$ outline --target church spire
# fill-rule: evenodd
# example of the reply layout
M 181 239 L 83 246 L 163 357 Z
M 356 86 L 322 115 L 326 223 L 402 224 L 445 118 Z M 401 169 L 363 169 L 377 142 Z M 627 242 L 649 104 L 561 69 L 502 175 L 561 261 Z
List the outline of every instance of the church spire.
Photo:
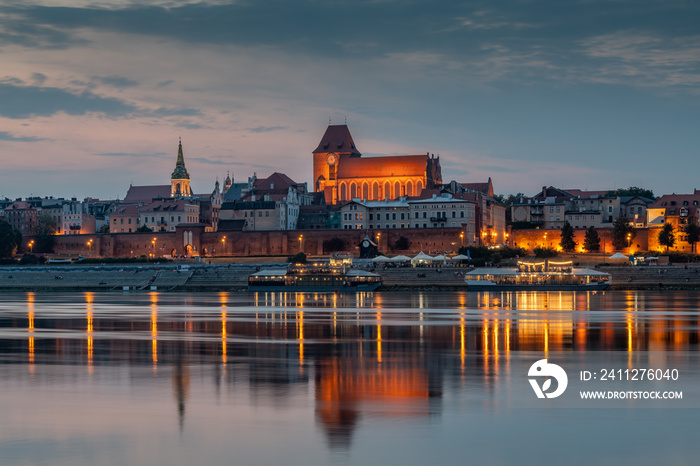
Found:
M 185 166 L 184 157 L 182 146 L 181 137 L 179 143 L 176 165 L 171 177 L 171 193 L 172 197 L 191 196 L 190 183 L 190 177 Z

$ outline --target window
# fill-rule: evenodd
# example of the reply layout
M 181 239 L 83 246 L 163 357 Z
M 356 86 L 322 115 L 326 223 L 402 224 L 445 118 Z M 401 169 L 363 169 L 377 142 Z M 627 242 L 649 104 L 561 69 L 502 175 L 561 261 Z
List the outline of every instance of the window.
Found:
M 122 218 L 121 220 L 120 218 L 121 222 L 119 223 L 124 224 L 124 219 Z
M 612 213 L 613 212 L 613 208 L 612 206 L 608 206 L 608 213 Z
M 390 217 L 389 213 L 386 213 L 386 220 L 389 220 Z
M 554 220 L 552 219 L 555 217 L 551 216 L 549 218 L 550 222 Z
M 558 215 L 556 218 L 557 221 L 560 221 L 560 217 Z
M 401 220 L 404 220 L 405 218 L 405 213 L 402 212 L 401 215 Z M 402 227 L 403 229 L 403 226 Z
M 265 213 L 266 218 L 267 217 L 269 217 L 269 213 L 271 212 L 267 211 Z
M 418 219 L 419 217 L 419 212 L 415 212 L 415 216 L 414 218 Z
M 396 213 L 393 213 L 392 216 L 392 220 L 396 220 Z
M 557 213 L 560 212 L 560 206 L 558 206 L 557 205 L 556 210 Z
M 259 211 L 259 217 L 262 217 L 262 211 Z
M 132 223 L 132 219 L 130 217 L 128 220 L 129 225 L 130 224 Z
M 181 216 L 178 216 L 178 222 L 182 221 L 181 220 Z
M 460 218 L 464 218 L 465 217 L 465 213 L 466 212 L 462 211 L 460 213 Z
M 373 220 L 373 214 L 371 213 L 369 213 L 369 219 L 370 221 Z
M 244 218 L 247 218 L 248 214 L 247 216 L 247 211 L 245 211 L 244 214 Z
M 423 213 L 423 217 L 424 219 L 427 218 L 427 212 L 424 211 Z
M 550 213 L 553 213 L 554 211 L 554 207 L 552 206 L 550 206 Z
M 577 216 L 579 215 L 575 216 L 575 220 L 578 221 L 579 220 L 579 216 Z

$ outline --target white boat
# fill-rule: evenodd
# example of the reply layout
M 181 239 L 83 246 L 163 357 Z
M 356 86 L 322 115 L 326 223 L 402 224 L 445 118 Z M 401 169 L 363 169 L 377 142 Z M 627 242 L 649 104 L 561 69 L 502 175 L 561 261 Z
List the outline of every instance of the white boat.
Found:
M 517 268 L 478 268 L 465 274 L 465 281 L 470 291 L 494 291 L 498 290 L 511 291 L 527 290 L 558 291 L 593 290 L 599 290 L 607 288 L 611 283 L 611 278 L 610 274 L 587 268 L 574 268 L 572 261 L 542 260 L 540 261 L 520 261 Z

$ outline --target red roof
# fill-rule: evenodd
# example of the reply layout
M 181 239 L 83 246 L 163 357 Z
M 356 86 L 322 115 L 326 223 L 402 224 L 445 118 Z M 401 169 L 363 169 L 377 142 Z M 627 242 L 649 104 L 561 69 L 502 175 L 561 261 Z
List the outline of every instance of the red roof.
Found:
M 154 185 L 152 186 L 130 186 L 129 190 L 124 200 L 126 202 L 151 201 L 155 198 L 162 197 L 166 198 L 171 197 L 171 185 Z
M 281 173 L 275 172 L 267 178 L 261 179 L 256 180 L 255 184 L 253 189 L 260 190 L 283 189 L 287 190 L 288 188 L 298 184 L 286 175 Z
M 348 125 L 329 125 L 318 146 L 312 153 L 324 153 L 328 152 L 347 153 L 357 156 L 362 154 L 356 149 L 355 144 L 347 126 Z
M 382 177 L 399 176 L 425 176 L 429 156 L 425 155 L 386 156 L 372 157 L 353 157 L 346 155 L 341 155 L 338 165 L 338 179 L 349 178 Z

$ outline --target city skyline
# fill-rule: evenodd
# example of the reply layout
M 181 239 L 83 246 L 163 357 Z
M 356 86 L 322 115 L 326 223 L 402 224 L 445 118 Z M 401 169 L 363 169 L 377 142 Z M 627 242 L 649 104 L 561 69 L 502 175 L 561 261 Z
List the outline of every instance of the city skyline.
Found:
M 259 2 L 235 4 L 220 1 L 170 2 L 156 0 L 129 5 L 116 1 L 58 0 L 0 1 L 0 53 L 4 59 L 0 82 L 0 197 L 34 196 L 123 198 L 129 185 L 166 184 L 174 165 L 179 136 L 195 193 L 208 192 L 231 171 L 238 182 L 255 173 L 264 178 L 277 170 L 312 188 L 312 154 L 328 123 L 347 123 L 363 156 L 435 153 L 441 156 L 444 181 L 477 182 L 492 177 L 497 193 L 536 194 L 545 184 L 564 188 L 613 189 L 639 185 L 658 194 L 694 191 L 694 173 L 700 166 L 694 124 L 700 113 L 700 35 L 695 33 L 700 7 L 683 2 L 582 2 L 571 4 L 506 2 L 499 8 L 485 2 L 436 4 L 428 2 Z

